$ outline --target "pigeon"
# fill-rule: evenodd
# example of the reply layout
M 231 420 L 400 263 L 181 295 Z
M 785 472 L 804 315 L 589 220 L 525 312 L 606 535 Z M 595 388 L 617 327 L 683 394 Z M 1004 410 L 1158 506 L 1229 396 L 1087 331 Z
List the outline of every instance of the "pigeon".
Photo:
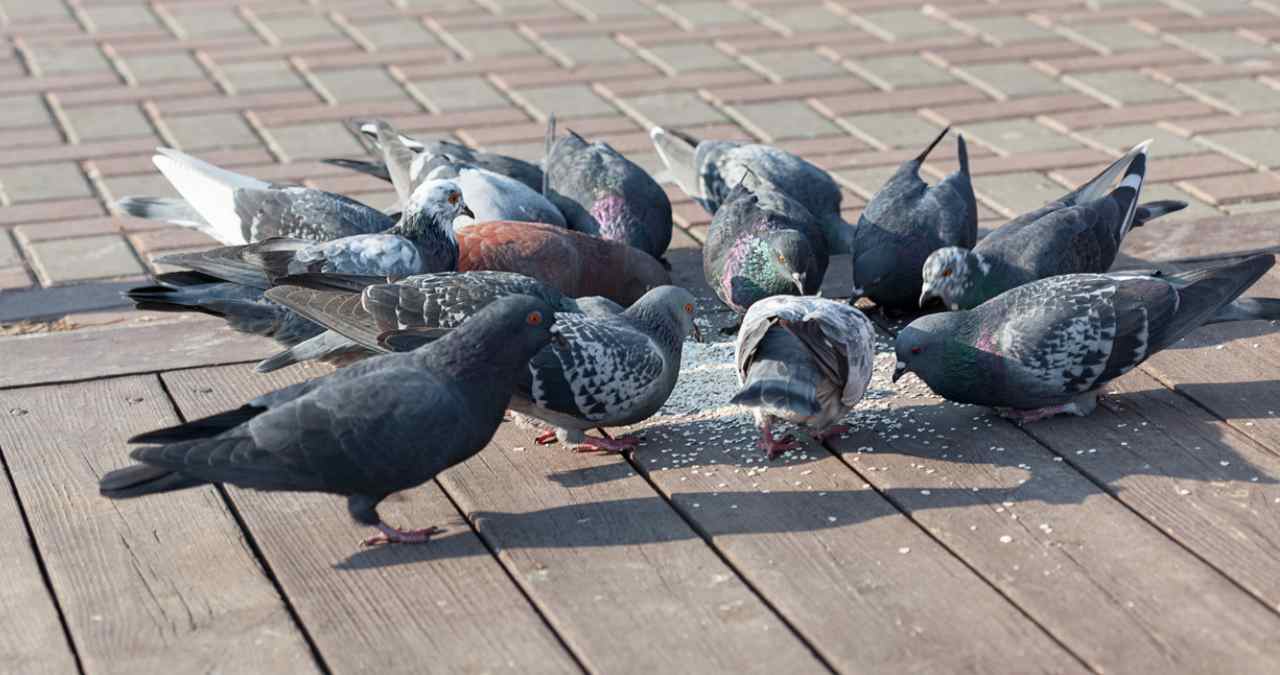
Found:
M 194 310 L 225 317 L 234 329 L 273 338 L 289 348 L 324 331 L 263 297 L 262 293 L 274 283 L 274 279 L 291 273 L 324 272 L 402 277 L 423 272 L 453 270 L 458 260 L 458 245 L 451 228 L 454 217 L 470 212 L 457 185 L 443 182 L 420 187 L 410 200 L 411 208 L 401 222 L 384 233 L 357 235 L 326 242 L 276 238 L 252 244 L 158 257 L 157 262 L 186 268 L 200 274 L 160 275 L 155 285 L 131 289 L 125 294 L 143 309 Z
M 763 184 L 754 189 L 748 188 L 744 179 L 729 193 L 710 224 L 703 252 L 703 270 L 707 282 L 724 304 L 741 314 L 755 302 L 772 295 L 785 294 L 813 295 L 821 287 L 828 263 L 826 242 L 811 213 L 797 201 Z
M 462 162 L 478 168 L 515 179 L 534 191 L 542 192 L 543 172 L 536 164 L 504 155 L 476 151 L 464 145 L 446 140 L 438 140 L 426 144 L 398 133 L 398 142 L 415 154 L 426 158 L 420 166 L 428 169 L 433 168 L 437 162 Z M 321 161 L 368 174 L 390 182 L 392 178 L 390 171 L 382 155 L 383 150 L 378 135 L 378 127 L 387 123 L 380 120 L 352 120 L 349 124 L 378 160 L 373 161 L 332 158 Z
M 869 201 L 858 220 L 852 245 L 854 285 L 851 298 L 868 297 L 879 306 L 896 310 L 916 308 L 921 289 L 921 269 L 926 259 L 933 251 L 946 246 L 973 247 L 977 239 L 977 205 L 971 182 L 966 145 L 962 134 L 957 137 L 958 170 L 931 187 L 921 179 L 918 171 L 930 153 L 948 132 L 946 127 L 920 155 L 903 163 L 886 183 Z
M 730 141 L 700 141 L 679 131 L 654 126 L 649 134 L 660 158 L 677 184 L 713 217 L 728 200 L 734 186 L 746 178 L 753 190 L 766 184 L 801 204 L 814 215 L 826 239 L 827 250 L 832 254 L 851 253 L 853 229 L 841 216 L 842 194 L 834 179 L 825 171 L 795 155 L 771 146 Z
M 549 224 L 561 227 L 568 227 L 564 215 L 546 197 L 512 178 L 462 162 L 442 162 L 425 172 L 423 180 L 427 182 L 450 180 L 459 184 L 474 212 L 471 222 L 464 221 L 456 224 L 459 229 L 474 223 L 493 221 L 518 221 Z
M 1012 288 L 1047 276 L 1076 273 L 1101 273 L 1108 270 L 1114 261 L 1124 238 L 1132 229 L 1148 220 L 1186 207 L 1184 202 L 1156 202 L 1142 205 L 1138 203 L 1145 174 L 1149 140 L 1135 147 L 1083 186 L 1041 208 L 1023 215 L 995 230 L 970 250 L 961 246 L 940 248 L 929 255 L 922 268 L 923 285 L 918 304 L 922 306 L 931 298 L 938 297 L 950 310 L 971 308 Z M 1119 176 L 1119 186 L 1109 189 Z
M 327 360 L 354 353 L 366 356 L 375 353 L 359 346 L 360 342 L 380 345 L 394 339 L 397 330 L 434 328 L 451 329 L 498 298 L 519 294 L 539 298 L 559 312 L 598 314 L 620 314 L 625 308 L 604 298 L 573 299 L 530 277 L 510 272 L 478 271 L 474 272 L 447 272 L 410 276 L 390 283 L 381 277 L 322 274 L 306 274 L 281 278 L 276 286 L 266 292 L 266 297 L 297 315 L 340 330 L 329 330 L 266 359 L 257 365 L 258 372 L 270 372 L 289 365 L 315 359 Z M 345 337 L 344 332 L 359 335 L 359 341 Z
M 532 277 L 570 297 L 602 296 L 627 307 L 653 288 L 671 283 L 670 274 L 654 258 L 628 245 L 545 224 L 497 221 L 478 224 L 458 230 L 456 234 L 460 250 L 457 271 L 489 270 L 515 272 Z
M 564 216 L 570 229 L 629 244 L 661 260 L 672 239 L 672 210 L 669 198 L 659 184 L 643 169 L 603 142 L 590 143 L 570 130 L 567 136 L 552 142 L 544 164 L 548 197 Z M 554 138 L 554 120 L 549 125 L 549 138 Z
M 144 444 L 129 455 L 139 463 L 106 473 L 99 482 L 101 495 L 115 500 L 194 487 L 208 482 L 227 483 L 256 490 L 323 492 L 346 496 L 349 512 L 356 522 L 377 528 L 380 533 L 363 541 L 365 545 L 426 542 L 438 529 L 402 530 L 387 524 L 376 511 L 380 502 L 391 494 L 423 484 L 445 470 L 477 454 L 495 434 L 518 381 L 527 376 L 529 359 L 553 341 L 554 308 L 535 298 L 516 296 L 496 301 L 448 335 L 414 352 L 381 356 L 325 376 L 268 393 L 235 410 L 137 436 L 130 442 Z
M 790 439 L 775 440 L 770 427 L 777 418 L 816 430 L 818 440 L 848 431 L 848 427 L 834 424 L 861 400 L 869 385 L 874 365 L 874 328 L 866 316 L 846 303 L 811 297 L 774 296 L 756 303 L 748 310 L 737 336 L 735 351 L 740 390 L 730 402 L 749 407 L 762 434 L 758 445 L 770 460 L 799 445 Z
M 323 241 L 349 236 L 382 232 L 397 224 L 394 218 L 358 201 L 333 193 L 301 186 L 274 184 L 225 170 L 179 151 L 160 147 L 152 161 L 183 198 L 126 197 L 117 202 L 117 207 L 133 216 L 164 221 L 199 230 L 224 245 L 242 245 L 273 237 L 283 237 Z
M 1024 423 L 1059 414 L 1088 415 L 1096 406 L 1100 388 L 1211 319 L 1223 306 L 1237 298 L 1275 264 L 1274 255 L 1258 255 L 1233 263 L 1157 277 L 1126 273 L 1061 275 L 1040 279 L 1005 292 L 971 310 L 937 313 L 919 318 L 898 332 L 895 347 L 898 362 L 893 376 L 894 382 L 908 371 L 917 374 L 934 392 L 949 400 L 992 407 L 997 413 Z

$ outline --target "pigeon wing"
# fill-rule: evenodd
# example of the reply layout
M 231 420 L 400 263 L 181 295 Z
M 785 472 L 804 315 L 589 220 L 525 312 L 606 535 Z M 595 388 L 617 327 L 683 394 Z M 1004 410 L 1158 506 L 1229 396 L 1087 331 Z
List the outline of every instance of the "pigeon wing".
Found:
M 627 418 L 629 411 L 649 400 L 656 393 L 664 368 L 664 361 L 659 347 L 647 336 L 626 324 L 625 320 L 600 321 L 574 315 L 558 315 L 553 331 L 566 339 L 566 346 L 552 345 L 539 352 L 530 362 L 531 381 L 526 396 L 537 405 L 552 411 L 604 424 Z

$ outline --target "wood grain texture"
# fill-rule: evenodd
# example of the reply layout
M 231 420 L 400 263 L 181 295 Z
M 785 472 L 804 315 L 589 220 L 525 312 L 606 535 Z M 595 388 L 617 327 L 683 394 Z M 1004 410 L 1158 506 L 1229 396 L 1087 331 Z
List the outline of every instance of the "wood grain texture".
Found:
M 976 407 L 941 403 L 913 375 L 900 381 L 892 396 L 859 414 L 864 427 L 836 445 L 850 465 L 1047 630 L 1094 669 L 1101 672 L 1181 672 L 1214 673 L 1273 672 L 1280 667 L 1280 646 L 1273 638 L 1280 626 L 1280 618 L 1208 565 L 1196 558 L 1018 429 Z M 870 409 L 887 406 L 888 412 L 876 413 Z
M 389 520 L 406 527 L 440 526 L 446 531 L 423 546 L 393 546 L 362 550 L 357 542 L 372 531 L 352 522 L 342 498 L 322 494 L 266 493 L 227 488 L 270 566 L 332 673 L 380 672 L 479 672 L 556 673 L 579 672 L 579 668 L 436 484 L 430 483 L 387 501 L 382 510 Z M 260 375 L 245 365 L 165 373 L 165 382 L 186 417 L 193 418 L 233 408 L 254 397 L 328 370 L 320 367 Z
M 97 482 L 102 473 L 128 464 L 126 437 L 178 421 L 155 376 L 131 377 L 0 392 L 0 445 L 31 523 L 36 542 L 86 672 L 98 673 L 205 672 L 315 672 L 315 664 L 303 637 L 259 565 L 221 497 L 212 486 L 160 497 L 113 501 L 98 496 Z
M 444 473 L 439 480 L 559 633 L 590 671 L 606 673 L 793 673 L 826 672 L 805 646 L 637 473 L 622 458 L 573 453 L 560 446 L 536 447 L 530 431 L 505 424 L 489 447 L 475 458 Z

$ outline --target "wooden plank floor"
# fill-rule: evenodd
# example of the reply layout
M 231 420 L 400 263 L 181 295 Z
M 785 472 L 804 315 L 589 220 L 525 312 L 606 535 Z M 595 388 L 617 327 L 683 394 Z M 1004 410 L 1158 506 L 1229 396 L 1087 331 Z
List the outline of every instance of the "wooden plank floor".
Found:
M 266 342 L 234 335 L 208 319 L 171 317 L 4 340 L 0 382 L 0 533 L 11 543 L 0 555 L 0 669 L 9 672 L 442 672 L 1241 673 L 1280 673 L 1280 366 L 1280 338 L 1266 321 L 1208 326 L 1115 383 L 1117 410 L 1017 427 L 973 407 L 941 403 L 913 376 L 891 386 L 889 342 L 882 341 L 877 376 L 848 436 L 768 464 L 759 459 L 748 418 L 714 400 L 641 424 L 645 440 L 634 456 L 582 455 L 534 445 L 529 431 L 506 425 L 481 455 L 385 505 L 394 521 L 446 530 L 428 545 L 359 549 L 364 534 L 337 498 L 210 487 L 122 503 L 98 498 L 97 477 L 127 462 L 128 435 L 234 406 L 256 395 L 327 371 L 301 366 L 264 377 L 248 363 L 272 351 Z M 1141 228 L 1126 246 L 1129 262 L 1275 244 L 1276 230 L 1264 215 L 1204 223 L 1169 223 Z M 711 299 L 701 277 L 698 241 L 678 232 L 671 257 L 677 281 L 696 290 L 709 335 L 734 320 Z M 702 364 L 684 374 L 685 387 L 703 386 L 728 364 Z M 833 264 L 825 291 L 836 296 L 847 286 L 848 264 Z M 1280 296 L 1280 273 L 1271 272 L 1256 291 Z

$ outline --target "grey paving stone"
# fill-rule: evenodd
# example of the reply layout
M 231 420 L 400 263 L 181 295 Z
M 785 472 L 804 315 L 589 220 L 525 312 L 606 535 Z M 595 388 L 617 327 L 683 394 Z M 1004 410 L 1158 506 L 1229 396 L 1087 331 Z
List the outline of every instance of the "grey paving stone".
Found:
M 207 74 L 189 53 L 168 53 L 151 55 L 134 55 L 125 59 L 126 68 L 141 84 L 182 79 L 204 79 Z
M 1091 43 L 1102 46 L 1114 52 L 1121 53 L 1139 50 L 1159 48 L 1165 44 L 1156 37 L 1136 30 L 1128 23 L 1083 23 L 1069 26 L 1065 31 L 1069 35 L 1073 34 Z
M 662 126 L 687 126 L 727 121 L 724 115 L 695 94 L 688 92 L 668 92 L 623 99 L 624 105 L 648 124 Z
M 1200 154 L 1205 152 L 1205 146 L 1171 132 L 1154 124 L 1136 124 L 1092 129 L 1081 131 L 1083 135 L 1104 144 L 1111 149 L 1118 151 L 1126 151 L 1145 139 L 1154 139 L 1150 150 L 1154 156 L 1162 158 L 1191 154 Z
M 11 2 L 7 1 L 3 3 L 5 15 L 13 22 L 23 22 L 35 20 L 46 20 L 58 18 L 71 18 L 70 12 L 67 7 L 61 3 L 45 2 Z
M 340 30 L 325 17 L 321 15 L 298 15 L 294 16 L 268 16 L 261 19 L 271 33 L 286 43 L 338 38 L 343 36 Z
M 858 115 L 842 118 L 842 122 L 852 127 L 865 136 L 891 148 L 909 147 L 908 148 L 922 147 L 940 132 L 939 127 L 913 113 L 907 112 L 895 112 Z
M 963 22 L 970 27 L 1002 44 L 1014 44 L 1022 42 L 1049 40 L 1057 37 L 1053 32 L 1022 17 L 1016 16 L 996 16 L 967 19 Z
M 357 25 L 358 32 L 381 50 L 396 48 L 420 48 L 436 46 L 440 43 L 439 38 L 429 31 L 420 23 L 401 20 L 362 24 Z
M 637 56 L 610 37 L 604 36 L 591 36 L 587 37 L 561 38 L 548 38 L 544 41 L 559 56 L 568 60 L 575 65 L 625 62 L 635 60 Z
M 289 64 L 282 60 L 268 60 L 218 64 L 219 71 L 237 92 L 247 93 L 271 90 L 306 87 L 305 82 Z
M 184 150 L 191 152 L 217 149 L 260 145 L 260 140 L 243 117 L 238 113 L 226 112 L 198 115 L 165 117 L 164 123 L 173 134 Z
M 256 34 L 232 7 L 203 9 L 198 7 L 190 8 L 170 4 L 166 6 L 170 13 L 188 36 L 194 38 L 204 38 L 230 34 Z
M 1223 103 L 1242 112 L 1249 112 L 1280 109 L 1280 92 L 1256 80 L 1245 78 L 1232 78 L 1234 79 L 1208 80 L 1190 83 L 1189 88 Z
M 1055 94 L 1071 90 L 1066 85 L 1027 64 L 1018 62 L 994 63 L 968 65 L 962 68 L 963 72 L 1011 98 Z
M 30 248 L 35 268 L 46 283 L 52 285 L 85 280 L 137 275 L 145 271 L 127 242 L 118 234 L 56 240 L 33 243 Z
M 78 166 L 71 162 L 64 162 L 0 168 L 0 184 L 11 201 L 18 202 L 93 196 L 89 184 Z
M 448 31 L 451 37 L 473 57 L 482 54 L 490 56 L 502 56 L 533 53 L 537 49 L 523 36 L 514 30 L 506 28 L 494 28 L 490 29 L 464 30 L 454 30 Z
M 1087 89 L 1093 90 L 1112 100 L 1125 104 L 1138 104 L 1185 98 L 1183 94 L 1176 89 L 1149 77 L 1139 72 L 1115 70 L 1089 73 L 1080 73 L 1069 76 L 1068 81 L 1075 81 L 1081 83 Z
M 13 240 L 7 231 L 0 230 L 0 268 L 6 268 L 16 266 L 22 264 L 22 256 Z
M 50 122 L 52 118 L 43 100 L 39 95 L 32 94 L 0 98 L 0 128 L 35 126 L 46 124 Z
M 1280 167 L 1280 132 L 1270 128 L 1221 132 L 1201 135 L 1201 139 L 1210 145 L 1222 148 L 1229 152 L 1246 158 L 1266 167 Z
M 760 52 L 749 55 L 744 58 L 772 76 L 784 80 L 792 80 L 847 75 L 849 71 L 814 50 L 807 49 L 803 50 L 784 50 Z
M 957 82 L 957 78 L 949 72 L 916 55 L 898 55 L 885 57 L 862 59 L 850 62 L 855 71 L 864 73 L 871 78 L 895 89 L 943 85 Z
M 857 16 L 859 20 L 875 27 L 899 40 L 907 40 L 956 33 L 951 27 L 926 15 L 918 10 L 908 9 L 868 12 L 858 12 Z
M 758 129 L 766 133 L 771 140 L 776 141 L 799 138 L 808 138 L 843 134 L 842 129 L 800 100 L 793 101 L 774 101 L 759 103 L 734 105 L 733 109 L 739 114 L 747 119 Z
M 123 104 L 117 105 L 66 108 L 64 112 L 80 140 L 98 140 L 121 137 L 153 135 L 154 130 L 138 105 Z
M 1169 183 L 1151 185 L 1144 185 L 1141 197 L 1143 201 L 1168 200 L 1179 200 L 1185 202 L 1189 205 L 1186 209 L 1162 218 L 1170 221 L 1177 220 L 1192 220 L 1219 215 L 1223 212 L 1213 206 L 1196 198 L 1189 193 Z
M 315 76 L 328 93 L 336 100 L 340 102 L 375 99 L 401 98 L 406 95 L 404 89 L 390 75 L 384 68 L 375 67 L 319 71 Z
M 1237 61 L 1256 58 L 1274 57 L 1275 52 L 1265 45 L 1250 40 L 1231 30 L 1171 33 L 1177 40 L 1209 53 L 1224 61 Z
M 772 21 L 798 33 L 818 31 L 829 31 L 834 28 L 846 25 L 846 20 L 823 6 L 795 6 L 781 5 L 773 6 L 764 5 L 755 7 Z
M 539 162 L 544 158 L 545 148 L 543 142 L 526 142 L 524 143 L 502 143 L 490 144 L 483 147 L 485 151 L 502 154 L 532 162 Z
M 656 13 L 652 8 L 635 0 L 571 0 L 567 4 L 584 12 L 589 16 L 594 18 L 605 17 L 631 17 L 650 16 Z
M 104 32 L 125 29 L 141 29 L 154 28 L 160 25 L 157 19 L 146 6 L 86 6 L 84 10 L 93 28 L 100 32 Z
M 1069 191 L 1057 182 L 1038 172 L 1020 172 L 993 176 L 975 186 L 976 191 L 995 201 L 997 205 L 1015 214 L 1020 214 L 1040 207 L 1049 201 L 1057 198 Z
M 996 121 L 963 125 L 963 132 L 991 147 L 1010 153 L 1024 153 L 1071 149 L 1082 147 L 1078 142 L 1045 126 L 1028 119 Z
M 648 47 L 645 51 L 674 72 L 680 74 L 701 70 L 732 68 L 738 65 L 734 59 L 709 43 L 680 43 Z
M 103 71 L 112 71 L 112 67 L 98 47 L 90 45 L 62 45 L 54 43 L 41 43 L 31 48 L 34 61 L 44 75 L 49 75 Z
M 290 161 L 338 156 L 359 155 L 365 151 L 340 121 L 270 128 L 267 132 L 275 141 Z
M 411 84 L 436 110 L 444 112 L 473 109 L 500 108 L 510 106 L 511 102 L 485 78 L 477 76 L 416 81 Z
M 617 114 L 619 110 L 598 95 L 587 84 L 570 84 L 561 86 L 519 90 L 515 93 L 545 115 L 555 114 L 557 118 L 570 119 L 577 117 Z
M 669 11 L 677 15 L 695 27 L 711 26 L 732 23 L 742 23 L 752 21 L 751 17 L 739 9 L 725 2 L 684 2 L 668 5 Z
M 897 167 L 892 165 L 884 166 L 855 169 L 844 169 L 833 172 L 837 180 L 852 188 L 861 195 L 866 196 L 874 195 L 896 171 Z

